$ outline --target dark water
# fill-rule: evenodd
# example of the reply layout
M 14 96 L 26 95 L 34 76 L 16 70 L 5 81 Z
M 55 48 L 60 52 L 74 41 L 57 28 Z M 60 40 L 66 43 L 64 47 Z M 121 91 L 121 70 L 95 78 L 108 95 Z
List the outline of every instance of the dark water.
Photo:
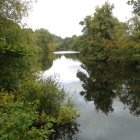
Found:
M 80 112 L 81 116 L 76 120 L 79 125 L 78 129 L 72 130 L 72 132 L 64 131 L 58 139 L 65 140 L 140 140 L 140 74 L 139 70 L 133 67 L 112 65 L 108 65 L 104 63 L 100 63 L 94 62 L 89 59 L 79 59 L 78 54 L 66 53 L 61 52 L 56 54 L 56 58 L 54 59 L 52 67 L 44 72 L 44 77 L 51 75 L 57 75 L 64 87 L 68 92 L 70 96 L 74 99 L 77 108 Z M 70 135 L 67 134 L 70 133 Z

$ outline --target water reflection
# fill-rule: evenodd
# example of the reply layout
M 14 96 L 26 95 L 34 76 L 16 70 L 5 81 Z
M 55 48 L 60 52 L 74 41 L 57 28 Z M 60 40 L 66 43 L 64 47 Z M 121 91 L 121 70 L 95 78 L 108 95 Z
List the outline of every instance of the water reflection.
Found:
M 140 72 L 134 68 L 126 66 L 118 66 L 111 64 L 111 65 L 104 63 L 98 63 L 91 61 L 86 61 L 86 63 L 84 63 L 80 66 L 89 74 L 87 74 L 81 71 L 78 71 L 77 76 L 83 83 L 82 85 L 84 90 L 80 93 L 87 101 L 94 101 L 95 107 L 97 111 L 101 111 L 107 114 L 111 112 L 113 112 L 114 108 L 113 107 L 113 102 L 117 99 L 121 101 L 125 106 L 125 107 L 129 109 L 132 114 L 135 115 L 139 116 L 140 114 Z
M 52 66 L 54 57 L 54 54 L 53 53 L 49 53 L 47 54 L 40 54 L 40 55 L 37 62 L 37 66 L 43 71 L 48 69 Z
M 3 89 L 7 90 L 8 91 L 13 91 L 17 89 L 19 84 L 23 81 L 22 80 L 26 78 L 26 76 L 27 76 L 31 75 L 29 73 L 31 66 L 30 68 L 30 64 L 26 57 L 21 57 L 15 56 L 15 57 L 8 55 L 10 56 L 6 56 L 0 55 L 0 90 Z
M 49 76 L 56 75 L 56 78 L 58 75 L 58 77 L 60 81 L 60 82 L 65 83 L 71 83 L 76 81 L 80 81 L 79 80 L 76 76 L 76 74 L 81 64 L 81 62 L 77 60 L 74 61 L 72 58 L 66 58 L 66 56 L 62 55 L 61 54 L 60 58 L 57 57 L 53 62 L 53 63 L 52 67 L 43 73 L 43 76 L 44 78 Z
M 65 90 L 69 91 L 68 94 L 69 94 L 68 97 L 71 97 L 70 93 L 71 94 L 73 94 L 75 92 L 75 88 L 74 88 L 73 84 L 75 85 L 79 84 L 80 80 L 76 77 L 76 74 L 80 67 L 81 63 L 78 59 L 79 55 L 78 52 L 72 52 L 66 51 L 68 52 L 63 51 L 61 52 L 56 52 L 55 59 L 54 58 L 52 67 L 45 71 L 44 72 L 42 76 L 44 78 L 48 77 L 49 76 L 55 76 L 56 80 L 58 77 L 60 84 L 61 82 L 63 87 L 64 85 Z M 79 132 L 79 125 L 76 121 L 74 124 L 68 124 L 64 126 L 60 126 L 55 130 L 55 134 L 48 139 L 50 140 L 75 140 L 77 139 L 76 136 Z M 72 91 L 73 88 L 74 92 Z M 72 89 L 71 88 L 72 85 Z
M 48 139 L 51 140 L 77 140 L 75 136 L 79 131 L 78 126 L 79 128 L 79 124 L 75 123 L 73 124 L 68 124 L 65 126 L 59 126 L 55 131 L 54 135 L 53 135 Z
M 64 88 L 68 91 L 68 95 L 74 99 L 77 108 L 80 112 L 80 116 L 77 120 L 77 123 L 80 124 L 78 132 L 72 134 L 72 132 L 68 132 L 71 137 L 65 137 L 68 136 L 67 132 L 63 127 L 55 138 L 54 136 L 54 140 L 115 140 L 139 140 L 140 135 L 139 130 L 140 132 L 140 124 L 139 117 L 134 116 L 129 113 L 131 111 L 135 115 L 140 113 L 134 113 L 139 111 L 139 93 L 140 89 L 139 85 L 140 81 L 140 76 L 139 72 L 131 67 L 121 67 L 110 65 L 103 63 L 101 64 L 93 62 L 90 57 L 85 61 L 83 58 L 79 59 L 79 54 L 74 54 L 74 55 L 78 55 L 77 59 L 73 59 L 73 55 L 71 54 L 71 58 L 66 55 L 70 54 L 61 54 L 61 56 L 56 56 L 56 59 L 54 59 L 53 64 L 51 68 L 44 72 L 44 76 L 53 75 L 59 73 L 61 81 L 64 86 Z M 68 126 L 66 130 L 71 130 Z M 124 111 L 123 109 L 126 105 L 126 109 Z M 81 83 L 83 85 L 83 89 L 82 87 Z M 79 94 L 81 92 L 82 96 Z M 94 105 L 95 101 L 97 103 Z M 99 112 L 96 111 L 97 108 Z M 133 100 L 131 99 L 136 98 Z M 82 65 L 82 67 L 79 66 Z M 130 109 L 135 108 L 136 109 Z
M 56 53 L 55 58 L 55 59 L 62 58 L 60 57 L 65 56 L 65 58 L 66 58 L 77 61 L 78 60 L 80 60 L 80 54 L 81 53 L 77 52 L 72 53 L 72 51 L 68 52 L 70 51 L 62 51 L 60 52 L 54 52 L 55 55 Z

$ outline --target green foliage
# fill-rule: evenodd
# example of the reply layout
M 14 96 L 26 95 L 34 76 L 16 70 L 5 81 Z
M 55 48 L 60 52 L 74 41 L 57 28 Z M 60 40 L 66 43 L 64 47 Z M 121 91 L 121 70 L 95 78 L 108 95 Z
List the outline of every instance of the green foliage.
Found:
M 24 82 L 21 88 L 21 89 L 25 89 L 22 92 L 22 93 L 27 101 L 31 101 L 38 100 L 39 104 L 38 107 L 38 111 L 40 114 L 43 113 L 53 115 L 57 115 L 60 109 L 61 105 L 63 102 L 65 93 L 63 89 L 60 86 L 58 82 L 51 78 L 49 78 L 41 82 L 40 80 L 40 82 L 30 79 L 31 80 L 27 79 L 28 80 Z
M 20 22 L 21 21 L 23 17 L 28 15 L 28 11 L 31 7 L 32 0 L 1 0 L 0 3 L 0 18 L 5 18 L 13 20 L 17 22 Z
M 85 18 L 83 24 L 86 26 L 83 29 L 83 33 L 86 35 L 90 36 L 93 40 L 104 39 L 110 40 L 114 38 L 113 37 L 114 30 L 113 30 L 116 23 L 116 21 L 117 19 L 113 17 L 112 13 L 113 5 L 110 5 L 110 4 L 106 2 L 101 8 L 97 7 L 96 10 L 96 11 L 93 16 L 88 16 Z
M 0 78 L 1 76 L 0 81 L 0 89 L 3 89 L 7 91 L 15 91 L 15 93 L 18 89 L 20 85 L 25 78 L 30 76 L 31 65 L 28 57 L 20 57 L 6 56 L 0 55 Z
M 55 49 L 56 50 L 60 50 L 64 47 L 63 44 L 63 39 L 61 37 L 54 35 L 53 36 L 54 43 Z
M 13 55 L 17 56 L 22 55 L 27 55 L 27 54 L 28 44 L 27 46 L 26 41 L 24 37 L 23 36 L 22 30 L 21 29 L 19 25 L 10 20 L 4 19 L 2 18 L 0 21 L 0 53 L 3 54 L 1 53 L 8 55 Z
M 37 65 L 41 71 L 44 71 L 48 69 L 52 66 L 53 62 L 54 54 L 52 53 L 48 53 L 50 54 L 45 55 L 45 53 L 41 53 L 38 55 L 37 64 Z
M 31 34 L 30 34 L 32 39 L 33 45 L 34 43 L 35 49 L 33 49 L 37 51 L 35 51 L 36 55 L 35 57 L 37 67 L 39 68 L 37 69 L 45 70 L 49 68 L 52 64 L 53 60 L 54 57 L 53 52 L 57 46 L 58 45 L 56 40 L 53 40 L 57 37 L 53 35 L 50 32 L 45 29 L 42 28 L 37 30 Z
M 101 7 L 97 7 L 95 13 L 94 12 L 93 16 L 88 16 L 79 24 L 84 25 L 83 32 L 83 38 L 81 37 L 82 40 L 84 40 L 84 47 L 82 44 L 83 50 L 81 49 L 83 53 L 86 51 L 91 52 L 96 55 L 95 56 L 95 57 L 98 56 L 97 59 L 108 59 L 105 57 L 109 57 L 111 48 L 122 47 L 122 39 L 123 41 L 126 35 L 127 28 L 126 24 L 119 22 L 117 18 L 114 17 L 112 13 L 113 5 L 111 5 L 107 2 Z M 105 58 L 102 58 L 103 57 Z
M 76 118 L 76 110 L 69 103 L 64 103 L 65 97 L 65 91 L 55 79 L 49 78 L 45 80 L 38 79 L 38 70 L 45 70 L 52 65 L 53 56 L 52 52 L 53 52 L 56 46 L 60 45 L 61 38 L 51 34 L 47 30 L 43 29 L 39 29 L 34 32 L 32 29 L 21 28 L 19 24 L 22 18 L 28 14 L 28 9 L 30 8 L 31 0 L 0 0 L 0 124 L 1 128 L 0 133 L 0 139 L 5 140 L 17 140 L 21 139 L 26 140 L 32 140 L 30 139 L 40 140 L 47 139 L 54 131 L 54 123 L 57 126 L 68 123 L 74 123 L 74 119 Z M 69 116 L 65 115 L 64 112 L 69 114 Z
M 39 29 L 35 31 L 34 35 L 36 39 L 36 43 L 38 46 L 38 47 L 42 49 L 43 53 L 48 54 L 53 51 L 54 51 L 53 39 L 53 35 L 50 33 L 48 33 L 50 32 L 46 30 L 42 28 L 43 29 Z
M 139 65 L 140 60 L 139 57 L 139 47 L 140 41 L 139 43 L 140 31 L 140 23 L 139 16 L 137 15 L 130 19 L 128 23 L 123 23 L 113 16 L 112 11 L 114 7 L 107 2 L 101 7 L 97 7 L 95 12 L 92 16 L 88 16 L 82 21 L 79 23 L 83 26 L 83 34 L 79 39 L 79 40 L 76 45 L 77 45 L 83 56 L 92 56 L 92 62 L 93 60 L 100 61 L 110 63 L 118 63 L 131 65 L 136 64 L 134 65 Z
M 56 118 L 56 122 L 60 125 L 73 124 L 74 123 L 76 118 L 80 116 L 78 115 L 80 115 L 74 107 L 73 104 L 73 102 L 69 99 L 67 103 L 63 105 L 59 111 L 58 117 Z
M 62 43 L 60 49 L 61 50 L 77 50 L 76 42 L 78 37 L 75 35 L 71 36 L 73 37 L 66 37 L 65 40 L 64 38 Z
M 18 100 L 11 94 L 5 92 L 1 92 L 0 95 L 0 102 L 1 100 L 0 107 L 1 107 L 0 114 L 0 124 L 1 128 L 0 132 L 0 136 L 2 140 L 8 139 L 12 140 L 21 139 L 25 140 L 30 139 L 38 139 L 43 140 L 44 138 L 48 138 L 49 135 L 53 132 L 54 132 L 52 128 L 53 126 L 51 122 L 43 122 L 45 123 L 41 126 L 39 128 L 36 124 L 41 122 L 41 120 L 39 120 L 39 115 L 36 110 L 37 104 L 28 102 L 26 105 L 22 100 L 18 99 Z
M 53 128 L 54 128 L 53 124 L 56 124 L 57 127 L 62 125 L 73 124 L 75 120 L 78 116 L 76 109 L 74 109 L 73 103 L 69 100 L 64 102 L 65 93 L 63 89 L 60 87 L 59 83 L 50 78 L 43 82 L 41 82 L 31 79 L 28 78 L 22 85 L 19 91 L 17 91 L 21 93 L 15 96 L 13 92 L 9 92 L 1 91 L 0 94 L 0 124 L 2 128 L 0 131 L 0 135 L 1 139 L 14 139 L 12 140 L 21 139 L 25 140 L 28 139 L 40 139 L 42 140 L 47 138 L 54 132 Z

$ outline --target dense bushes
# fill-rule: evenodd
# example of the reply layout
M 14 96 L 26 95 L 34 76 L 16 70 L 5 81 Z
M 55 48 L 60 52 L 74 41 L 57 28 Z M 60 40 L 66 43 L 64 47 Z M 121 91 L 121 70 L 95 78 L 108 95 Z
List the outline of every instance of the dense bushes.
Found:
M 53 131 L 54 133 L 53 126 L 54 123 L 57 127 L 61 125 L 71 124 L 75 122 L 75 118 L 79 116 L 78 115 L 76 109 L 74 109 L 73 103 L 65 98 L 66 95 L 65 92 L 55 80 L 52 80 L 52 78 L 48 78 L 46 81 L 42 82 L 37 81 L 32 79 L 33 80 L 29 79 L 24 82 L 23 83 L 20 88 L 19 94 L 15 95 L 11 92 L 0 91 L 0 124 L 1 125 L 0 136 L 3 139 L 37 139 L 41 139 L 48 138 Z
M 21 139 L 40 139 L 47 138 L 51 132 L 53 132 L 52 126 L 53 126 L 51 122 L 47 121 L 43 122 L 45 123 L 39 126 L 37 124 L 41 123 L 42 119 L 41 117 L 36 110 L 38 104 L 35 103 L 37 102 L 31 102 L 23 103 L 25 102 L 21 99 L 17 99 L 13 94 L 2 92 L 0 94 L 0 99 L 1 103 L 0 104 L 1 108 L 0 113 L 0 126 L 1 124 L 0 136 L 2 140 L 9 139 L 14 139 L 12 140 Z

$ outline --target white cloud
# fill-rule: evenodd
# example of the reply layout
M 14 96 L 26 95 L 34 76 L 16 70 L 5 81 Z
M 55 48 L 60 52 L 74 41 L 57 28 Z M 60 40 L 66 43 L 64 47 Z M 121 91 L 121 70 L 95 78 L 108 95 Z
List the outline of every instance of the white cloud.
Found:
M 82 27 L 79 24 L 80 21 L 84 19 L 85 16 L 90 15 L 94 12 L 96 6 L 99 5 L 103 4 L 106 0 L 38 0 L 38 2 L 34 4 L 33 9 L 33 10 L 26 21 L 27 21 L 28 26 L 34 29 L 40 28 L 44 28 L 48 29 L 51 33 L 53 33 L 62 37 L 71 36 L 75 34 L 77 35 L 81 34 Z M 116 0 L 107 0 L 111 3 L 114 3 L 115 7 L 114 11 L 114 15 L 118 17 L 120 20 L 124 20 L 126 16 L 127 17 L 130 17 L 130 13 L 131 9 L 130 8 L 126 3 L 127 0 L 120 1 Z

